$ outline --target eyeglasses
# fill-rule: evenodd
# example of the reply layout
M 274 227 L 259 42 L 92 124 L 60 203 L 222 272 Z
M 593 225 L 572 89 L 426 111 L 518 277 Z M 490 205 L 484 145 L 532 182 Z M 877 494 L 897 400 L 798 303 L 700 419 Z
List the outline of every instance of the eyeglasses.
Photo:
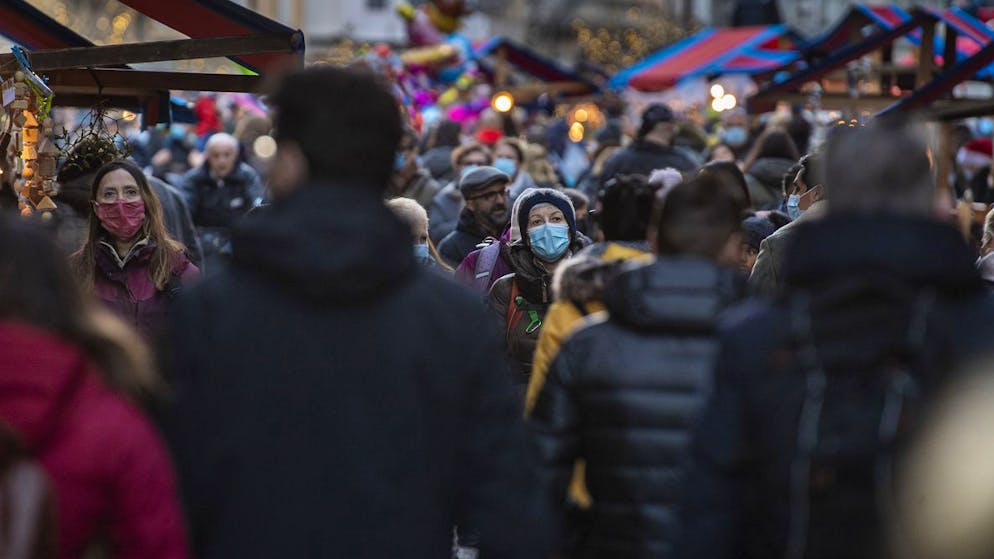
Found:
M 488 203 L 496 201 L 500 197 L 509 197 L 509 189 L 504 189 L 502 190 L 497 190 L 471 197 L 467 198 L 467 200 L 484 200 Z

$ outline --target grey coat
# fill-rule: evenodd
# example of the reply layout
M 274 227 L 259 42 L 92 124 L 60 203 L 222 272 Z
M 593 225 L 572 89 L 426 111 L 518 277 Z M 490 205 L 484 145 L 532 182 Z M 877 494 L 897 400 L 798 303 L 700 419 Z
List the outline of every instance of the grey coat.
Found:
M 751 288 L 755 294 L 768 298 L 775 298 L 784 292 L 784 260 L 786 252 L 796 233 L 797 225 L 813 219 L 820 219 L 828 210 L 826 201 L 814 202 L 809 209 L 796 220 L 778 230 L 761 242 L 759 254 L 751 274 L 749 282 Z

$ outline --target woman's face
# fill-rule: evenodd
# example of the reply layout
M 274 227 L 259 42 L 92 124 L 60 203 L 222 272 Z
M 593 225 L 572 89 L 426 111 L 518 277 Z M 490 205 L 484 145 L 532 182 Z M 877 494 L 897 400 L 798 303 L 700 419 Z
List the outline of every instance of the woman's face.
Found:
M 415 245 L 427 245 L 429 236 L 428 234 L 429 224 L 427 219 L 422 222 L 412 224 L 412 232 Z
M 128 172 L 122 169 L 116 169 L 103 176 L 99 184 L 97 189 L 95 202 L 100 203 L 133 202 L 141 200 L 141 190 L 135 178 Z
M 555 224 L 567 225 L 567 221 L 562 211 L 555 207 L 550 205 L 541 205 L 529 210 L 528 230 L 548 223 Z
M 508 158 L 515 161 L 519 166 L 521 162 L 518 156 L 518 152 L 508 144 L 505 143 L 501 143 L 496 146 L 494 153 L 494 158 Z

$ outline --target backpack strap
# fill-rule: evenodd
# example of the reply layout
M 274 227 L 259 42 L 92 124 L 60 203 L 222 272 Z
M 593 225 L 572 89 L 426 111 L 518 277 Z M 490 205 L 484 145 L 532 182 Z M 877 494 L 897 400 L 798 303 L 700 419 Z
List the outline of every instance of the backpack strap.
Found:
M 512 278 L 511 281 L 512 286 L 508 303 L 508 318 L 506 322 L 507 326 L 505 335 L 507 339 L 510 339 L 511 334 L 514 330 L 519 322 L 523 313 L 517 301 L 521 295 L 517 283 L 516 278 Z
M 489 245 L 480 250 L 474 271 L 474 286 L 480 291 L 486 291 L 489 286 L 490 280 L 500 255 L 501 247 L 500 242 L 496 240 Z

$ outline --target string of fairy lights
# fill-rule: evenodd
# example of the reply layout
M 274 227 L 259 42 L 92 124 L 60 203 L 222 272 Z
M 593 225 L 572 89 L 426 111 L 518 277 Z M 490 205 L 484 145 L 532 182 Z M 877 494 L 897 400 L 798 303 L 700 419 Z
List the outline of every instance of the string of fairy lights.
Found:
M 688 28 L 675 20 L 670 13 L 661 6 L 646 5 L 626 8 L 620 15 L 603 19 L 595 25 L 582 18 L 572 19 L 571 26 L 583 60 L 601 67 L 610 74 L 633 64 L 656 50 L 683 38 L 697 31 L 697 26 Z

